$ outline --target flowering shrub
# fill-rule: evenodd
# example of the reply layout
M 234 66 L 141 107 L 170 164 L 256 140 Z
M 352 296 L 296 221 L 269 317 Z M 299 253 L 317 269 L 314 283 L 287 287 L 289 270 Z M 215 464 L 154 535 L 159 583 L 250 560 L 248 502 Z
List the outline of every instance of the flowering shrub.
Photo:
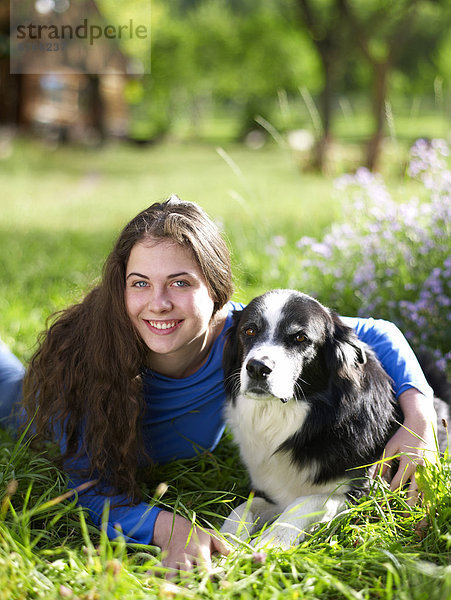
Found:
M 310 293 L 342 314 L 379 317 L 390 319 L 400 327 L 415 349 L 427 348 L 433 351 L 441 367 L 445 368 L 450 357 L 451 321 L 450 279 L 451 273 L 450 231 L 451 215 L 451 172 L 447 169 L 448 147 L 443 140 L 418 140 L 411 150 L 411 159 L 407 171 L 408 176 L 420 182 L 420 195 L 403 201 L 394 200 L 381 177 L 361 168 L 353 175 L 346 175 L 337 180 L 336 187 L 345 197 L 345 218 L 343 223 L 332 225 L 321 240 L 305 237 L 298 241 L 296 251 L 282 246 L 282 238 L 277 237 L 269 249 L 269 259 L 276 260 L 291 264 L 289 269 L 283 268 L 287 285 Z

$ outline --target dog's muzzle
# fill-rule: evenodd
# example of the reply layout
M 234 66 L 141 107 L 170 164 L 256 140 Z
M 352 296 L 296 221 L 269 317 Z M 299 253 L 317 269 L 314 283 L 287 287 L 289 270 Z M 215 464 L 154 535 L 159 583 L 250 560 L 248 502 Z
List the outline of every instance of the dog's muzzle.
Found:
M 265 396 L 270 395 L 276 397 L 272 394 L 267 380 L 273 370 L 273 366 L 269 360 L 265 361 L 252 358 L 246 362 L 246 371 L 249 378 L 253 384 L 248 387 L 248 391 L 256 393 Z M 288 402 L 289 398 L 280 398 L 281 402 L 284 403 Z

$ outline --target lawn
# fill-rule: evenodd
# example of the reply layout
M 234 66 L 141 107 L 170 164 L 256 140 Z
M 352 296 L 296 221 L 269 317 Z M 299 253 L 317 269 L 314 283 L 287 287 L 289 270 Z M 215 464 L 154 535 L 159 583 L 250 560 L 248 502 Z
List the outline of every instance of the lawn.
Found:
M 256 152 L 237 145 L 218 152 L 214 147 L 201 144 L 169 144 L 146 148 L 111 144 L 103 149 L 69 148 L 49 149 L 39 143 L 16 140 L 11 153 L 0 162 L 0 186 L 2 190 L 0 217 L 2 269 L 5 284 L 0 305 L 0 333 L 22 358 L 27 358 L 37 332 L 43 327 L 47 315 L 76 298 L 96 277 L 118 231 L 133 216 L 151 203 L 165 199 L 172 193 L 200 204 L 216 219 L 223 223 L 226 231 L 240 245 L 235 250 L 235 263 L 240 264 L 239 252 L 247 250 L 247 238 L 259 229 L 262 238 L 287 230 L 297 237 L 304 233 L 318 234 L 332 219 L 340 214 L 340 207 L 331 205 L 332 181 L 299 173 L 291 156 L 274 145 Z
M 265 247 L 255 247 L 281 232 L 295 240 L 304 234 L 317 235 L 341 212 L 340 205 L 332 203 L 333 181 L 314 175 L 300 173 L 291 155 L 274 144 L 255 152 L 237 144 L 221 150 L 204 144 L 172 144 L 150 147 L 111 144 L 102 149 L 66 148 L 49 149 L 39 142 L 31 142 L 18 139 L 0 163 L 0 187 L 2 191 L 0 217 L 0 247 L 2 267 L 3 292 L 0 301 L 0 334 L 22 359 L 29 358 L 31 348 L 48 315 L 78 298 L 100 273 L 103 261 L 121 227 L 140 210 L 175 193 L 187 200 L 198 202 L 223 226 L 231 243 L 239 283 L 243 264 L 250 269 Z M 239 290 L 242 298 L 247 300 L 253 291 Z
M 100 274 L 103 261 L 122 225 L 142 208 L 175 192 L 185 199 L 199 202 L 223 227 L 233 252 L 237 299 L 244 300 L 276 283 L 316 284 L 319 298 L 328 301 L 337 290 L 329 272 L 323 282 L 324 262 L 311 262 L 316 243 L 304 246 L 310 263 L 314 279 L 307 278 L 296 242 L 304 236 L 337 245 L 340 230 L 331 236 L 329 226 L 354 209 L 349 195 L 338 195 L 331 179 L 300 172 L 294 156 L 273 143 L 257 151 L 229 143 L 221 151 L 203 143 L 173 143 L 144 147 L 110 144 L 103 148 L 49 148 L 36 141 L 18 139 L 2 147 L 0 165 L 0 244 L 2 291 L 0 298 L 0 335 L 25 362 L 50 314 L 81 297 Z M 402 494 L 393 494 L 380 482 L 372 494 L 327 527 L 319 527 L 299 548 L 257 556 L 248 545 L 225 560 L 216 560 L 213 576 L 194 572 L 174 588 L 163 581 L 156 549 L 149 547 L 126 548 L 122 542 L 110 543 L 92 527 L 65 492 L 65 478 L 49 459 L 53 450 L 41 455 L 0 431 L 0 600 L 25 598 L 103 600 L 118 598 L 262 598 L 446 600 L 451 598 L 450 548 L 451 544 L 451 467 L 448 459 L 419 472 L 425 501 L 413 509 L 407 506 Z M 167 482 L 169 491 L 157 501 L 204 525 L 218 526 L 230 507 L 247 494 L 247 480 L 230 439 L 225 436 L 215 453 L 158 469 L 150 479 L 143 474 L 143 490 L 151 498 L 158 483 Z M 395 205 L 425 191 L 417 182 L 404 179 L 405 155 L 390 166 L 389 185 Z M 349 294 L 363 237 L 350 235 L 354 254 L 334 255 L 334 260 L 347 262 L 350 274 L 342 297 L 364 305 L 366 298 Z M 385 286 L 383 298 L 389 302 L 408 285 L 422 288 L 424 273 L 413 265 L 397 288 Z M 448 252 L 434 222 L 436 241 L 430 259 L 441 266 Z M 405 238 L 389 239 L 393 249 L 404 248 Z M 435 336 L 445 335 L 446 329 L 434 320 Z M 436 206 L 450 200 L 447 195 L 434 199 Z M 382 261 L 374 248 L 371 260 Z M 439 221 L 445 233 L 450 223 Z M 421 231 L 429 232 L 427 221 Z
M 235 270 L 236 298 L 245 302 L 265 288 L 267 268 L 262 257 L 273 236 L 281 236 L 293 243 L 303 236 L 319 236 L 331 222 L 341 217 L 343 206 L 334 189 L 334 178 L 300 171 L 298 158 L 287 149 L 271 143 L 256 151 L 235 143 L 217 147 L 203 143 L 170 143 L 144 147 L 111 143 L 102 148 L 63 147 L 51 148 L 42 143 L 18 138 L 12 142 L 4 141 L 0 153 L 0 249 L 3 292 L 0 298 L 0 335 L 23 360 L 28 360 L 38 332 L 42 330 L 49 315 L 79 298 L 100 274 L 103 261 L 121 227 L 140 210 L 175 193 L 187 200 L 198 202 L 222 227 L 230 243 Z M 405 168 L 405 153 L 389 164 L 395 193 L 403 196 L 406 184 L 402 175 Z

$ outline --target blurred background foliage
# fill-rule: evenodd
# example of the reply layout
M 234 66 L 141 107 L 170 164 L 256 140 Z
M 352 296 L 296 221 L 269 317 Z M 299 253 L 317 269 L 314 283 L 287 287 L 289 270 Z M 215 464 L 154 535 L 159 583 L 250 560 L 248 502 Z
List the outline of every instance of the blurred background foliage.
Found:
M 140 140 L 155 140 L 172 132 L 198 138 L 210 130 L 211 136 L 220 135 L 208 125 L 226 119 L 229 137 L 242 140 L 250 131 L 259 127 L 255 119 L 261 117 L 280 131 L 305 127 L 315 135 L 317 153 L 312 163 L 321 167 L 327 158 L 327 148 L 333 135 L 336 116 L 363 110 L 368 116 L 365 162 L 371 168 L 377 167 L 382 136 L 386 134 L 388 104 L 401 105 L 415 117 L 419 117 L 430 101 L 438 111 L 445 112 L 451 73 L 451 0 L 366 0 L 264 0 L 258 3 L 247 0 L 174 0 L 170 3 L 159 0 L 152 0 L 152 48 L 139 45 L 141 61 L 151 60 L 151 74 L 129 80 L 126 93 L 131 107 L 130 136 Z M 127 6 L 110 0 L 99 0 L 98 5 L 105 13 L 126 14 Z
M 215 141 L 246 141 L 253 147 L 291 131 L 303 131 L 305 135 L 291 142 L 307 154 L 308 161 L 302 166 L 328 172 L 333 141 L 338 138 L 359 142 L 359 162 L 372 170 L 379 169 L 384 139 L 388 136 L 408 137 L 408 145 L 418 137 L 444 137 L 448 133 L 451 68 L 451 0 L 263 0 L 256 2 L 249 0 L 131 0 L 125 3 L 114 0 L 37 0 L 45 3 L 70 7 L 57 18 L 78 23 L 83 17 L 98 18 L 99 13 L 105 23 L 146 25 L 152 33 L 145 39 L 123 36 L 107 46 L 111 54 L 119 46 L 127 75 L 114 81 L 94 75 L 63 81 L 14 81 L 16 97 L 35 95 L 34 105 L 18 109 L 18 120 L 40 120 L 45 112 L 61 110 L 55 104 L 56 86 L 80 94 L 79 105 L 90 104 L 90 114 L 82 116 L 98 129 L 97 136 L 85 135 L 86 139 L 103 139 L 112 133 L 144 145 L 170 138 Z M 7 0 L 0 0 L 0 122 L 11 120 L 12 108 L 5 120 L 2 105 L 9 83 L 2 72 L 7 68 L 9 27 Z M 109 132 L 105 122 L 111 109 L 121 116 Z M 442 128 L 439 132 L 430 130 L 426 118 L 432 113 Z M 395 130 L 401 118 L 416 122 L 416 128 Z M 37 98 L 45 86 L 46 92 L 39 108 Z M 64 131 L 60 137 L 72 137 Z M 15 102 L 10 92 L 9 103 Z

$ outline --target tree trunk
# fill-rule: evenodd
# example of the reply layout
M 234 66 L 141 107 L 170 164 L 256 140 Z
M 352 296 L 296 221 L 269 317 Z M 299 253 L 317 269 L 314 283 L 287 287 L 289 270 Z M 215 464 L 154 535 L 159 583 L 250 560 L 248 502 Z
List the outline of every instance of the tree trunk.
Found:
M 367 146 L 367 151 L 366 164 L 369 170 L 375 171 L 378 167 L 384 135 L 385 123 L 385 107 L 388 85 L 388 80 L 390 69 L 390 65 L 388 61 L 376 62 L 374 65 L 374 81 L 373 104 L 372 108 L 374 123 L 374 132 Z
M 105 128 L 105 123 L 104 119 L 105 111 L 104 103 L 100 87 L 100 78 L 96 75 L 88 75 L 88 96 L 90 119 L 94 128 L 98 133 L 102 142 L 105 138 L 106 133 Z
M 323 172 L 327 171 L 329 152 L 331 141 L 331 127 L 333 112 L 333 95 L 335 75 L 335 67 L 334 60 L 330 55 L 328 48 L 319 48 L 324 74 L 324 85 L 321 96 L 320 105 L 320 114 L 322 125 L 322 130 L 321 135 L 316 144 L 312 165 L 314 169 Z
M 306 27 L 317 50 L 323 70 L 324 83 L 321 95 L 319 111 L 322 125 L 322 131 L 316 145 L 315 151 L 312 161 L 312 167 L 323 172 L 328 168 L 328 156 L 332 137 L 331 128 L 333 116 L 333 98 L 338 69 L 341 65 L 341 54 L 343 46 L 343 32 L 345 24 L 345 12 L 339 0 L 335 0 L 330 8 L 333 12 L 328 16 L 331 18 L 325 18 L 321 8 L 314 11 L 315 0 L 298 0 L 297 2 L 302 23 Z

